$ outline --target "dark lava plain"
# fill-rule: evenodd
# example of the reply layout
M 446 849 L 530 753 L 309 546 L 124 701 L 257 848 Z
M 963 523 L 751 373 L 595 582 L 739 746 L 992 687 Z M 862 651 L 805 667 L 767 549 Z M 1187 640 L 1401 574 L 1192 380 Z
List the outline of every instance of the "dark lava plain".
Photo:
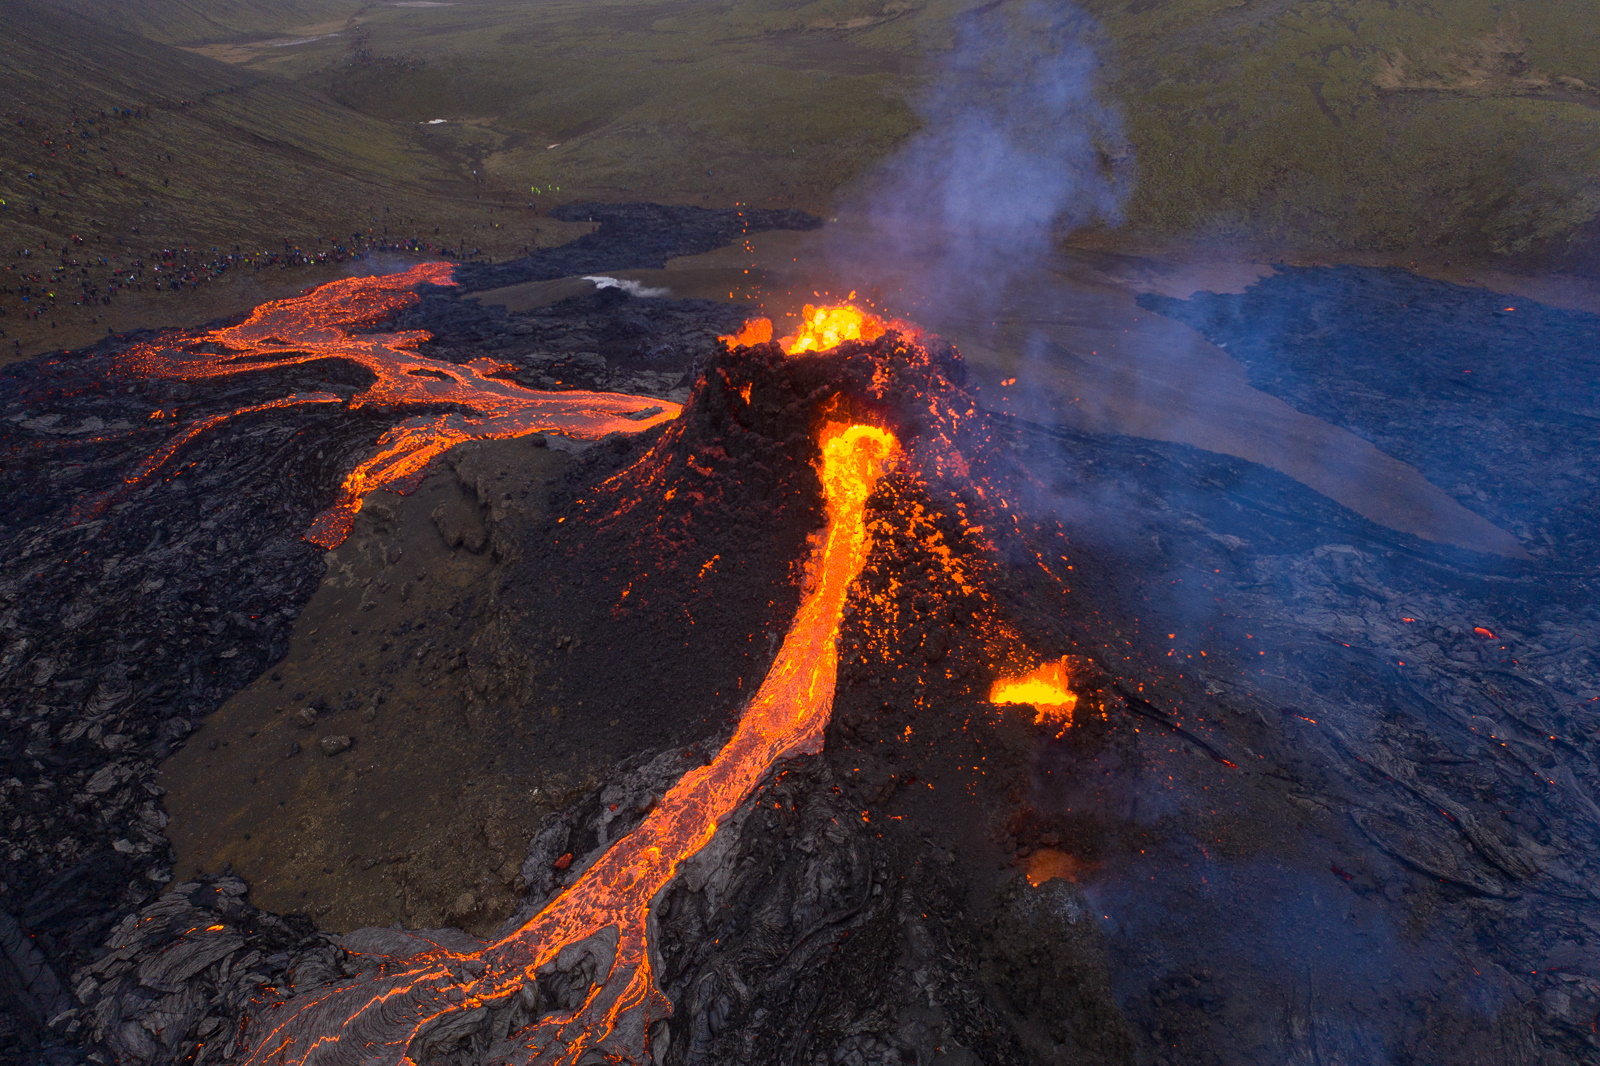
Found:
M 219 705 L 285 656 L 291 627 L 323 576 L 322 553 L 300 537 L 344 476 L 396 416 L 371 410 L 321 419 L 244 420 L 197 439 L 170 471 L 91 522 L 72 524 L 71 505 L 116 483 L 169 435 L 150 412 L 178 407 L 197 417 L 245 406 L 251 397 L 309 387 L 351 393 L 360 374 L 337 362 L 242 377 L 205 388 L 161 380 L 107 381 L 111 358 L 121 341 L 109 340 L 85 352 L 60 354 L 4 367 L 0 489 L 7 504 L 1 585 L 6 643 L 1 659 L 6 767 L 5 935 L 24 977 L 5 977 L 17 1006 L 5 1014 L 9 1042 L 23 1048 L 67 1002 L 63 978 L 96 954 L 110 927 L 171 880 L 170 855 L 155 768 Z M 624 387 L 640 392 L 669 392 L 744 314 L 726 305 L 638 301 L 612 290 L 516 318 L 445 293 L 422 302 L 435 353 L 462 362 L 490 353 L 536 381 L 553 373 L 572 387 Z M 630 259 L 626 235 L 606 246 L 586 241 L 582 269 L 652 265 L 671 249 L 645 224 L 639 254 Z M 693 208 L 646 208 L 676 223 L 685 249 L 704 246 L 707 215 L 715 232 L 741 232 L 739 216 Z M 352 698 L 341 690 L 309 694 L 339 706 Z
M 1518 515 L 1549 505 L 1531 564 L 1451 550 L 1376 526 L 1275 472 L 1199 450 L 976 414 L 961 430 L 971 478 L 887 481 L 870 506 L 883 519 L 920 515 L 917 535 L 880 536 L 846 613 L 836 707 L 822 754 L 786 763 L 664 894 L 657 913 L 661 984 L 676 1008 L 658 1037 L 668 1063 L 1314 1063 L 1547 1064 L 1600 1061 L 1600 898 L 1596 897 L 1594 537 L 1572 514 L 1590 501 L 1545 465 L 1550 419 L 1510 415 L 1550 393 L 1497 389 L 1500 423 L 1422 409 L 1399 374 L 1361 363 L 1364 345 L 1305 325 L 1292 398 L 1436 474 L 1435 460 L 1493 498 L 1497 455 L 1522 456 Z M 290 631 L 320 624 L 303 609 L 323 592 L 384 624 L 341 645 L 368 665 L 315 693 L 352 749 L 262 758 L 263 787 L 290 790 L 310 774 L 359 799 L 358 761 L 406 704 L 419 733 L 440 704 L 478 752 L 497 746 L 509 781 L 567 775 L 534 829 L 523 811 L 462 852 L 498 864 L 434 889 L 420 911 L 466 927 L 426 935 L 459 946 L 531 911 L 644 814 L 666 785 L 712 752 L 788 626 L 806 537 L 819 522 L 808 433 L 827 402 L 856 403 L 892 339 L 812 361 L 719 349 L 714 338 L 744 317 L 738 307 L 601 293 L 514 315 L 435 290 L 394 324 L 435 331 L 431 355 L 505 360 L 526 383 L 693 395 L 681 425 L 561 457 L 529 445 L 527 485 L 510 488 L 506 452 L 452 457 L 398 536 L 436 538 L 423 557 L 478 569 L 419 626 L 395 606 L 419 551 L 387 559 L 381 502 L 352 542 L 348 575 L 298 536 L 388 421 L 376 413 L 282 414 L 231 425 L 190 446 L 178 476 L 137 491 L 99 522 L 67 525 L 69 503 L 116 480 L 163 436 L 144 427 L 152 404 L 224 410 L 288 387 L 350 388 L 333 366 L 197 386 L 99 380 L 107 348 L 5 368 L 0 609 L 6 872 L 0 895 L 0 985 L 14 1060 L 221 1061 L 253 994 L 305 990 L 359 966 L 346 947 L 403 954 L 426 945 L 396 930 L 366 929 L 341 943 L 315 911 L 330 899 L 354 916 L 387 888 L 332 873 L 298 909 L 251 898 L 238 869 L 174 870 L 156 765 L 239 758 L 236 728 L 282 744 L 299 701 L 269 706 L 296 659 Z M 984 699 L 1001 661 L 1068 656 L 1081 703 L 1063 732 Z M 1239 298 L 1304 324 L 1353 285 L 1395 285 L 1390 275 L 1348 270 L 1271 278 Z M 668 481 L 621 501 L 598 488 L 658 446 Z M 1542 312 L 1515 320 L 1531 345 L 1566 346 L 1592 324 Z M 932 432 L 909 386 L 875 409 L 910 441 Z M 418 743 L 389 750 L 422 781 L 446 782 L 462 768 Z M 431 1062 L 477 1062 L 485 1034 L 462 1029 L 419 1050 Z M 556 1007 L 588 986 L 582 960 L 540 986 Z M 965 397 L 959 356 L 937 343 L 933 386 Z M 366 832 L 355 801 L 322 805 L 344 834 Z M 1454 351 L 1450 324 L 1452 311 L 1412 338 Z M 1399 310 L 1369 299 L 1367 325 L 1393 331 Z M 1449 310 L 1477 298 L 1447 286 L 1426 289 Z M 953 579 L 941 542 L 982 593 Z M 1029 883 L 1040 862 L 1071 876 Z

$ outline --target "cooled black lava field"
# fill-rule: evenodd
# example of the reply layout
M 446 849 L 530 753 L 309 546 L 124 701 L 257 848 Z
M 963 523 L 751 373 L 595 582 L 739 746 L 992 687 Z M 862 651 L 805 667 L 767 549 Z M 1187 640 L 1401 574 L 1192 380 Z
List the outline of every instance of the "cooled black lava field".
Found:
M 572 208 L 602 227 L 573 245 L 497 266 L 464 266 L 360 335 L 427 330 L 421 354 L 545 392 L 620 392 L 686 406 L 672 422 L 587 443 L 552 434 L 460 445 L 399 495 L 375 493 L 344 546 L 326 552 L 302 537 L 381 435 L 418 411 L 348 404 L 367 372 L 333 359 L 197 382 L 121 374 L 117 357 L 148 333 L 0 369 L 0 1039 L 14 1062 L 361 1061 L 358 1049 L 274 1052 L 260 1032 L 321 996 L 443 958 L 468 988 L 479 953 L 572 887 L 726 745 L 816 583 L 805 564 L 828 517 L 816 427 L 841 419 L 892 430 L 900 451 L 862 505 L 871 548 L 841 610 L 836 691 L 819 750 L 790 752 L 653 901 L 650 962 L 661 999 L 638 1035 L 655 1063 L 931 1064 L 1600 1063 L 1600 765 L 1596 488 L 1600 318 L 1385 270 L 1286 268 L 1238 295 L 1146 300 L 1147 309 L 1191 324 L 1246 364 L 1255 386 L 1374 442 L 1522 541 L 1528 558 L 1476 555 L 1377 526 L 1280 474 L 1207 451 L 990 415 L 949 342 L 898 332 L 814 354 L 728 345 L 750 308 L 602 290 L 522 313 L 479 304 L 472 293 L 514 283 L 661 265 L 761 229 L 817 226 L 807 215 L 634 205 Z M 451 1005 L 400 1049 L 419 1063 L 507 1062 L 519 1036 L 600 996 L 616 944 L 578 942 L 509 993 Z M 1064 662 L 1078 703 L 1068 721 L 988 700 L 997 676 L 1048 661 Z M 91 519 L 76 507 L 122 484 L 183 425 L 313 391 L 338 399 L 222 420 Z M 424 843 L 379 824 L 409 791 L 448 818 Z M 306 665 L 314 636 L 337 653 Z

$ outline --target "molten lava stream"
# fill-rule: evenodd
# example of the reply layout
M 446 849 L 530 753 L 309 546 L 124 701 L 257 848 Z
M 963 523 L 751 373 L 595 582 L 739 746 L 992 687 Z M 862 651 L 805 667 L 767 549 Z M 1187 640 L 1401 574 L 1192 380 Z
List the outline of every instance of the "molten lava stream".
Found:
M 401 972 L 356 979 L 282 1005 L 258 1019 L 249 1035 L 249 1063 L 409 1063 L 411 1046 L 434 1022 L 449 1027 L 451 1015 L 505 1002 L 565 950 L 587 942 L 598 956 L 611 955 L 584 1003 L 575 1010 L 546 1017 L 489 1052 L 493 1060 L 570 1065 L 591 1047 L 612 1058 L 645 1062 L 649 1024 L 669 1013 L 670 1005 L 655 986 L 646 935 L 651 903 L 684 862 L 711 841 L 720 823 L 737 809 L 779 760 L 819 750 L 835 690 L 838 631 L 848 591 L 871 548 L 864 506 L 897 442 L 891 433 L 873 426 L 832 423 L 822 431 L 820 473 L 827 513 L 826 535 L 810 561 L 806 591 L 783 646 L 731 738 L 710 764 L 685 773 L 638 828 L 612 845 L 578 880 L 517 931 L 480 952 L 464 955 L 441 951 L 420 955 Z
M 345 540 L 366 495 L 379 488 L 408 489 L 436 456 L 465 441 L 513 438 L 546 431 L 592 441 L 613 432 L 639 432 L 680 414 L 679 404 L 645 397 L 586 391 L 535 391 L 495 376 L 503 367 L 484 357 L 462 365 L 422 355 L 413 350 L 432 336 L 421 330 L 380 333 L 354 332 L 418 301 L 417 284 L 453 285 L 453 266 L 426 262 L 399 274 L 344 279 L 324 284 L 301 296 L 264 303 L 239 324 L 194 334 L 167 334 L 155 341 L 137 343 L 120 357 L 122 372 L 192 381 L 292 366 L 336 357 L 369 370 L 375 380 L 348 400 L 349 408 L 448 408 L 453 410 L 410 418 L 380 437 L 377 454 L 357 466 L 344 480 L 337 501 L 315 519 L 305 538 L 330 549 Z M 125 485 L 79 504 L 72 515 L 76 522 L 96 517 L 127 490 L 148 480 L 190 440 L 229 419 L 274 408 L 344 401 L 329 392 L 296 395 L 196 421 L 147 459 Z M 200 345 L 225 348 L 221 355 Z

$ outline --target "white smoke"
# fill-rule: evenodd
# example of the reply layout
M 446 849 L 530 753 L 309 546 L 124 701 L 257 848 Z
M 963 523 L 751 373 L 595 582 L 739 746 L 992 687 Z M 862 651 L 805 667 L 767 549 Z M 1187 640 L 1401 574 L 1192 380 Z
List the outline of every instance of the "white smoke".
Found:
M 670 295 L 670 290 L 663 287 L 648 287 L 637 281 L 629 279 L 622 279 L 601 275 L 584 276 L 583 280 L 591 281 L 598 289 L 616 288 L 638 298 L 658 298 Z
M 1118 114 L 1097 96 L 1096 24 L 1071 4 L 1029 2 L 986 6 L 961 20 L 953 47 L 919 106 L 924 127 L 858 187 L 840 212 L 859 220 L 845 232 L 834 226 L 828 236 L 836 262 L 853 266 L 881 264 L 886 275 L 904 275 L 906 264 L 918 264 L 905 294 L 956 313 L 987 317 L 1016 279 L 1043 266 L 1053 244 L 1065 233 L 1091 224 L 1116 224 L 1133 176 L 1132 159 Z

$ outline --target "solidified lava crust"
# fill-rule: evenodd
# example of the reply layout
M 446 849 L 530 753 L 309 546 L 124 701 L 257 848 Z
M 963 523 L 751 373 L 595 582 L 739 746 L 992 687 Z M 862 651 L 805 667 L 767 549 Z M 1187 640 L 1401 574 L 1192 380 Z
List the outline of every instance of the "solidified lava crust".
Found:
M 290 627 L 321 576 L 322 554 L 299 536 L 395 417 L 380 410 L 329 410 L 330 405 L 258 415 L 198 436 L 159 479 L 126 495 L 98 519 L 74 524 L 70 507 L 114 487 L 172 432 L 172 419 L 220 414 L 299 390 L 351 395 L 372 381 L 366 370 L 330 359 L 204 383 L 116 375 L 116 358 L 131 345 L 162 337 L 148 331 L 105 341 L 94 349 L 10 365 L 0 374 L 0 492 L 6 515 L 0 552 L 0 759 L 5 810 L 0 922 L 7 968 L 0 980 L 0 1046 L 31 1058 L 40 1041 L 73 1046 L 91 1038 L 81 1024 L 66 1023 L 54 1037 L 46 1024 L 94 986 L 71 979 L 75 970 L 101 953 L 110 928 L 161 891 L 173 876 L 155 764 L 194 731 L 217 705 L 284 654 Z M 428 296 L 417 309 L 428 321 L 372 322 L 366 329 L 433 327 L 428 353 L 459 364 L 489 355 L 532 388 L 546 385 L 551 372 L 569 383 L 665 396 L 739 313 L 726 307 L 658 299 L 619 310 L 613 293 L 522 316 Z M 663 229 L 642 252 L 621 226 L 592 248 L 611 269 L 645 265 L 679 247 Z M 690 246 L 751 227 L 731 213 L 703 212 L 708 227 Z M 291 960 L 276 950 L 265 953 L 256 980 L 282 981 Z M 126 1054 L 156 1052 L 140 1038 Z M 335 709 L 355 693 L 327 693 Z M 655 228 L 677 224 L 670 210 Z M 549 271 L 542 252 L 532 270 Z
M 549 817 L 529 844 L 506 933 L 531 919 L 649 818 L 675 783 L 711 764 L 794 619 L 823 510 L 814 471 L 817 428 L 834 419 L 891 429 L 902 451 L 864 506 L 872 546 L 841 613 L 837 685 L 822 750 L 781 764 L 656 897 L 650 936 L 659 1002 L 630 1035 L 664 1063 L 1223 1063 L 1316 1053 L 1349 1061 L 1593 1061 L 1600 983 L 1591 948 L 1595 750 L 1573 661 L 1598 631 L 1568 576 L 1447 551 L 1374 526 L 1276 474 L 1189 449 L 988 419 L 964 387 L 954 352 L 897 336 L 794 359 L 767 345 L 721 353 L 706 338 L 734 327 L 724 310 L 606 298 L 519 317 L 469 309 L 434 292 L 399 317 L 438 316 L 432 354 L 462 362 L 499 349 L 530 384 L 562 364 L 611 390 L 627 378 L 692 392 L 682 419 L 577 455 L 543 525 L 515 527 L 485 511 L 486 548 L 504 567 L 452 654 L 472 722 L 539 722 L 526 758 L 604 763 L 595 790 Z M 33 864 L 4 887 L 0 934 L 33 1033 L 58 1009 L 59 1031 L 132 1062 L 220 1061 L 239 1052 L 264 1003 L 303 1004 L 319 990 L 441 964 L 440 988 L 467 989 L 485 942 L 457 930 L 364 929 L 339 938 L 253 908 L 238 877 L 212 874 L 162 894 L 164 836 L 148 752 L 180 741 L 224 694 L 264 670 L 319 570 L 298 534 L 386 423 L 370 413 L 285 411 L 202 442 L 176 479 L 139 490 L 92 528 L 54 522 L 73 499 L 106 486 L 139 452 L 115 441 L 153 406 L 261 402 L 261 383 L 107 394 L 65 362 L 54 394 L 0 425 L 23 460 L 0 473 L 18 515 L 0 595 L 8 808 L 20 811 L 8 841 Z M 416 1062 L 480 1063 L 512 1036 L 584 1008 L 610 962 L 611 942 L 601 935 L 571 946 L 510 992 L 443 1015 L 412 1046 Z M 1070 727 L 986 700 L 995 676 L 1063 661 L 1078 701 Z M 661 344 L 584 348 L 619 313 L 662 324 Z M 306 367 L 276 371 L 309 387 L 356 390 L 364 383 Z M 560 363 L 526 337 L 568 336 Z
M 581 692 L 595 702 L 631 672 L 651 676 L 680 615 L 700 630 L 682 599 L 692 565 L 706 578 L 721 553 L 706 556 L 752 498 L 792 506 L 764 509 L 769 525 L 803 535 L 815 526 L 817 440 L 826 423 L 867 422 L 902 439 L 903 454 L 884 478 L 864 519 L 873 573 L 852 594 L 849 686 L 863 688 L 869 662 L 906 682 L 905 737 L 931 730 L 937 757 L 908 759 L 905 782 L 943 793 L 916 814 L 973 831 L 953 852 L 986 868 L 996 858 L 982 819 L 998 804 L 1014 803 L 1020 779 L 1015 761 L 995 758 L 987 771 L 963 765 L 998 719 L 981 701 L 981 663 L 1030 655 L 983 590 L 997 542 L 1030 551 L 1025 538 L 999 526 L 1006 505 L 986 500 L 961 447 L 986 447 L 973 400 L 956 385 L 960 357 L 935 342 L 932 351 L 892 334 L 872 344 L 847 344 L 828 354 L 793 359 L 770 345 L 737 350 L 707 364 L 683 417 L 640 444 L 621 470 L 604 479 L 584 479 L 546 553 L 531 564 L 545 574 L 599 574 L 616 599 L 552 587 L 552 601 L 609 605 L 611 626 L 630 613 L 645 619 L 654 641 L 601 646 L 589 665 L 627 658 L 634 669 L 589 675 Z M 667 791 L 605 804 L 601 831 L 573 832 L 558 816 L 534 844 L 563 878 L 529 883 L 550 893 L 542 907 L 533 901 L 492 945 L 418 956 L 385 972 L 256 1006 L 259 1021 L 247 1029 L 252 1061 L 346 1061 L 350 1039 L 389 1059 L 403 1052 L 422 1061 L 477 1061 L 482 1055 L 564 1063 L 588 1046 L 630 1056 L 704 1058 L 707 1036 L 668 1022 L 671 990 L 639 966 L 642 931 L 619 894 L 621 941 L 592 941 L 591 907 L 607 906 L 608 863 L 627 860 L 636 834 L 650 834 L 691 778 L 718 772 L 726 750 Z M 972 1006 L 976 969 L 926 976 L 927 955 L 913 974 L 890 939 L 856 962 L 891 982 L 937 987 L 940 1006 L 925 1018 L 918 1052 L 951 1042 L 990 1047 L 993 1062 L 1028 1062 L 1026 1041 L 993 1033 L 995 1008 Z M 1049 1040 L 1076 1046 L 1099 1061 L 1122 1061 L 1129 1048 L 1089 936 L 1064 937 L 1050 964 L 1092 995 L 1073 1003 Z M 884 920 L 881 902 L 920 908 L 928 953 L 948 952 L 955 942 L 960 879 L 941 869 L 910 897 L 902 884 L 886 900 L 872 860 L 863 855 L 850 876 L 867 895 L 853 918 Z M 897 770 L 862 777 L 859 766 L 803 769 L 795 780 L 824 780 L 847 824 L 869 823 L 902 780 Z M 620 714 L 632 711 L 632 737 L 694 707 L 694 695 L 657 684 L 652 692 L 614 696 Z M 737 749 L 796 635 L 792 629 L 754 704 L 744 710 L 728 744 Z M 852 723 L 833 762 L 877 759 Z M 856 922 L 799 930 L 802 943 L 839 942 Z M 963 712 L 968 743 L 952 744 L 937 734 Z M 732 634 L 722 618 L 711 618 L 712 655 Z M 817 974 L 788 973 L 794 984 L 830 984 L 826 965 Z M 1051 1006 L 1049 998 L 1007 1007 L 1021 1017 Z M 529 952 L 529 982 L 505 966 Z M 748 572 L 731 568 L 723 585 L 749 586 Z M 946 631 L 957 618 L 969 628 L 952 643 Z M 822 722 L 834 695 L 830 662 Z M 770 929 L 775 950 L 796 948 Z M 522 623 L 549 624 L 536 607 Z M 685 641 L 693 661 L 711 657 Z M 910 854 L 903 842 L 890 850 L 902 861 Z M 574 659 L 584 643 L 565 639 Z M 733 848 L 725 834 L 705 842 Z M 584 677 L 581 659 L 565 672 Z M 609 817 L 621 805 L 636 817 Z M 526 707 L 530 693 L 508 701 Z

